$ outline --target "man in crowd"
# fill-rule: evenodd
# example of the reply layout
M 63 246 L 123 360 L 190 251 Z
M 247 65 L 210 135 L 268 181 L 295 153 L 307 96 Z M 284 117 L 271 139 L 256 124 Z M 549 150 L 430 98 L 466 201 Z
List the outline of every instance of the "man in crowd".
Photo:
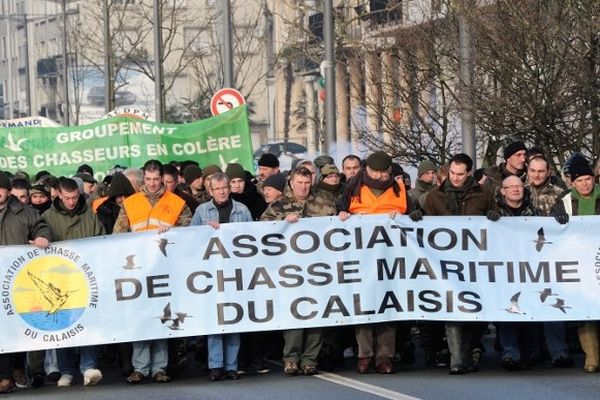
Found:
M 560 224 L 568 222 L 570 216 L 581 216 L 600 215 L 600 186 L 595 186 L 594 173 L 588 161 L 581 155 L 577 154 L 571 158 L 569 167 L 572 189 L 566 192 L 558 199 L 551 212 Z M 600 365 L 600 344 L 598 330 L 598 322 L 594 321 L 584 321 L 579 324 L 579 340 L 585 355 L 584 371 L 589 373 L 598 372 Z
M 338 203 L 339 217 L 343 221 L 349 218 L 351 214 L 381 214 L 386 213 L 393 217 L 397 214 L 406 214 L 411 211 L 410 201 L 405 187 L 402 180 L 395 180 L 392 175 L 392 158 L 384 152 L 379 151 L 372 154 L 367 158 L 365 170 L 361 171 L 348 181 L 344 194 Z M 394 373 L 392 359 L 395 354 L 396 328 L 395 323 L 381 323 L 355 326 L 355 334 L 358 345 L 359 359 L 356 370 L 360 373 L 367 373 L 370 369 L 374 357 L 376 372 L 384 374 Z
M 265 200 L 268 205 L 273 203 L 276 201 L 281 199 L 288 183 L 287 179 L 282 173 L 278 173 L 268 177 L 263 183 L 263 195 Z
M 0 246 L 31 244 L 40 248 L 47 248 L 51 239 L 51 233 L 45 221 L 41 218 L 39 213 L 29 206 L 18 201 L 15 197 L 11 196 L 11 181 L 7 174 L 0 172 Z M 0 394 L 11 393 L 16 387 L 13 377 L 14 354 L 0 354 Z M 44 383 L 43 370 L 44 351 L 41 352 L 32 352 L 28 354 L 30 369 L 32 373 L 32 386 L 39 387 Z
M 422 160 L 418 167 L 417 176 L 415 187 L 409 190 L 408 193 L 414 205 L 417 206 L 422 207 L 424 196 L 427 192 L 436 186 L 436 165 L 430 160 Z
M 278 158 L 274 154 L 264 153 L 260 158 L 258 162 L 258 166 L 257 187 L 259 191 L 262 191 L 262 186 L 264 181 L 270 176 L 280 172 L 280 166 Z
M 539 358 L 538 330 L 537 325 L 532 323 L 510 322 L 500 322 L 496 324 L 498 331 L 498 336 L 499 342 L 502 348 L 502 367 L 508 371 L 514 371 L 523 368 L 530 368 Z M 539 215 L 539 211 L 533 205 L 530 200 L 529 192 L 525 187 L 521 179 L 514 174 L 505 178 L 502 183 L 496 201 L 501 216 L 506 217 L 512 217 L 521 216 L 523 217 Z
M 31 187 L 29 194 L 30 198 L 29 203 L 32 207 L 38 211 L 40 215 L 44 212 L 51 206 L 51 202 L 49 189 L 45 186 L 41 184 L 36 184 Z
M 461 153 L 450 158 L 448 178 L 437 187 L 428 192 L 423 207 L 423 214 L 430 216 L 486 216 L 491 220 L 496 220 L 500 217 L 496 209 L 493 192 L 487 188 L 479 186 L 471 175 L 473 161 L 468 155 Z M 450 322 L 446 322 L 446 335 L 448 347 L 450 354 L 450 374 L 463 374 L 475 368 L 471 352 L 478 341 L 481 331 L 480 327 L 476 324 L 461 322 Z M 421 216 L 418 210 L 410 216 L 414 220 L 419 220 Z
M 245 205 L 250 211 L 254 221 L 258 221 L 265 210 L 267 205 L 263 197 L 258 191 L 255 184 L 251 180 L 251 176 L 248 175 L 240 163 L 231 163 L 226 166 L 225 172 L 229 178 L 229 182 L 231 190 L 230 194 L 231 198 Z
M 136 232 L 151 230 L 158 230 L 158 234 L 166 232 L 170 228 L 176 226 L 188 226 L 191 220 L 191 212 L 182 199 L 164 188 L 163 183 L 163 166 L 158 160 L 150 160 L 142 167 L 144 183 L 141 191 L 127 198 L 123 203 L 123 207 L 118 217 L 114 227 L 113 233 Z M 134 342 L 132 362 L 134 370 L 127 379 L 127 383 L 138 384 L 151 374 L 153 381 L 160 383 L 170 382 L 170 377 L 165 373 L 168 362 L 168 345 L 166 339 Z
M 252 222 L 253 219 L 249 210 L 245 205 L 230 198 L 230 183 L 227 174 L 218 172 L 212 175 L 210 182 L 210 189 L 212 200 L 200 205 L 192 218 L 191 225 L 208 225 L 215 229 L 219 228 L 220 224 L 234 222 Z M 207 336 L 208 352 L 209 381 L 217 381 L 223 378 L 235 380 L 239 379 L 238 368 L 238 354 L 240 347 L 240 333 L 219 335 L 211 335 Z
M 175 166 L 171 164 L 163 165 L 163 184 L 166 190 L 182 198 L 192 213 L 194 212 L 199 203 L 188 191 L 185 191 L 179 183 L 179 172 Z
M 543 155 L 534 155 L 529 160 L 527 172 L 527 187 L 531 194 L 531 202 L 534 207 L 539 210 L 540 215 L 545 216 L 551 215 L 551 210 L 557 199 L 564 193 L 564 189 L 559 185 L 552 183 L 548 161 Z M 554 367 L 563 368 L 569 367 L 573 364 L 573 360 L 569 355 L 569 347 L 566 336 L 566 323 L 562 321 L 549 321 L 543 323 L 544 334 L 548 350 Z
M 262 216 L 260 221 L 284 220 L 291 223 L 297 222 L 300 218 L 335 215 L 335 207 L 333 202 L 311 194 L 312 174 L 307 168 L 301 167 L 293 170 L 290 175 L 290 195 L 270 204 Z M 321 329 L 316 328 L 298 329 L 284 331 L 284 372 L 289 375 L 296 375 L 300 373 L 307 375 L 317 375 L 317 359 L 322 343 Z
M 54 200 L 52 205 L 42 216 L 51 229 L 53 239 L 56 241 L 71 240 L 97 236 L 105 234 L 105 228 L 97 216 L 88 205 L 76 182 L 72 179 L 61 177 L 59 181 L 59 190 L 58 197 Z M 97 368 L 96 351 L 94 346 L 79 347 L 80 359 L 78 363 L 75 348 L 61 348 L 56 351 L 60 371 L 62 376 L 56 385 L 64 387 L 70 386 L 78 367 L 83 375 L 85 386 L 97 384 L 102 378 L 102 374 Z
M 503 179 L 511 175 L 516 175 L 524 181 L 526 176 L 526 155 L 527 149 L 524 143 L 520 141 L 513 141 L 504 148 L 504 157 L 505 162 L 500 164 L 485 171 L 486 179 L 485 185 L 495 191 L 501 186 Z
M 185 168 L 183 175 L 185 183 L 188 185 L 191 194 L 198 204 L 202 204 L 210 200 L 210 194 L 205 190 L 204 181 L 204 177 L 202 169 L 196 165 L 190 165 Z
M 29 194 L 30 186 L 29 182 L 22 178 L 14 178 L 12 184 L 11 195 L 15 197 L 23 204 L 29 204 Z
M 344 176 L 346 183 L 354 176 L 359 173 L 361 166 L 361 161 L 359 157 L 355 155 L 351 154 L 345 157 L 342 161 L 342 172 Z

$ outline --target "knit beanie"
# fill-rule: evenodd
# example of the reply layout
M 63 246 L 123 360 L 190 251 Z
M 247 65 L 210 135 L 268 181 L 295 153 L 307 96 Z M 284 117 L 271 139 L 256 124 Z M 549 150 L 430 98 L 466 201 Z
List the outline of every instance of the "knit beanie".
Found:
M 118 173 L 113 176 L 107 193 L 108 197 L 121 196 L 121 195 L 126 196 L 134 195 L 135 191 L 128 178 L 121 173 Z
M 195 165 L 190 165 L 185 168 L 183 176 L 186 183 L 187 184 L 189 185 L 197 179 L 201 177 L 203 177 L 203 172 L 201 168 Z
M 392 158 L 386 153 L 382 151 L 378 151 L 373 153 L 367 157 L 366 163 L 368 167 L 374 170 L 387 170 L 392 164 Z
M 434 163 L 430 160 L 427 159 L 422 161 L 421 162 L 418 167 L 418 177 L 420 177 L 425 173 L 429 171 L 435 171 L 436 167 Z
M 225 171 L 230 180 L 237 178 L 244 180 L 246 179 L 246 176 L 245 171 L 241 164 L 237 163 L 229 163 L 226 168 Z
M 527 152 L 527 149 L 524 143 L 520 141 L 514 141 L 506 146 L 504 149 L 504 160 L 506 160 L 519 151 L 523 150 Z
M 582 176 L 590 175 L 588 176 L 594 176 L 594 173 L 589 163 L 586 158 L 579 154 L 572 157 L 569 168 L 570 176 L 572 181 L 573 181 Z
M 50 193 L 49 189 L 45 186 L 41 184 L 36 184 L 31 187 L 30 192 L 29 191 L 30 196 L 36 193 L 38 193 L 50 198 Z
M 209 176 L 214 174 L 218 172 L 222 172 L 222 170 L 219 166 L 215 164 L 212 164 L 205 167 L 203 172 L 202 172 L 201 176 L 205 179 Z M 186 182 L 187 184 L 187 180 L 186 178 Z
M 4 172 L 0 172 L 0 188 L 6 189 L 10 191 L 12 188 L 10 177 L 5 173 Z
M 285 186 L 287 182 L 286 178 L 282 173 L 278 173 L 272 175 L 265 179 L 263 183 L 263 187 L 268 187 L 266 186 L 272 187 L 283 193 L 285 189 Z
M 340 174 L 339 170 L 335 164 L 331 163 L 328 163 L 320 167 L 320 174 L 321 178 L 324 178 L 328 176 L 326 175 L 333 174 Z
M 279 167 L 280 164 L 278 159 L 275 155 L 268 153 L 264 153 L 260 158 L 258 162 L 258 166 L 262 166 L 274 168 Z

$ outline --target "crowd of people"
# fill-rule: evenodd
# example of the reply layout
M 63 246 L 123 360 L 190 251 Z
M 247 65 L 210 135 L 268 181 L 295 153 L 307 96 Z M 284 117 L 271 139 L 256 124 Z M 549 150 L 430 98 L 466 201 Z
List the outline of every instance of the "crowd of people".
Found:
M 437 165 L 431 160 L 423 160 L 418 166 L 416 184 L 411 188 L 410 176 L 387 153 L 378 150 L 364 159 L 348 154 L 341 162 L 341 171 L 331 156 L 320 156 L 313 160 L 296 159 L 290 171 L 280 171 L 278 158 L 270 153 L 261 156 L 255 176 L 237 163 L 228 164 L 224 171 L 217 165 L 200 166 L 194 161 L 163 163 L 151 159 L 140 168 L 122 168 L 117 165 L 102 182 L 98 182 L 91 167 L 82 164 L 71 177 L 55 177 L 47 171 L 39 171 L 33 178 L 21 171 L 0 172 L 0 246 L 32 244 L 43 249 L 52 242 L 127 232 L 154 230 L 162 232 L 176 226 L 207 225 L 216 230 L 225 223 L 282 220 L 293 223 L 302 218 L 337 215 L 343 222 L 355 214 L 408 215 L 416 225 L 425 216 L 485 216 L 490 220 L 516 216 L 548 216 L 563 224 L 569 223 L 569 215 L 600 215 L 600 188 L 595 185 L 595 174 L 587 159 L 578 153 L 571 157 L 559 176 L 553 173 L 542 149 L 527 147 L 516 140 L 503 149 L 504 162 L 491 168 L 473 171 L 473 160 L 466 154 L 456 154 L 445 164 Z M 357 358 L 356 369 L 359 374 L 374 372 L 392 375 L 398 362 L 415 363 L 415 332 L 424 351 L 426 364 L 446 368 L 452 375 L 476 371 L 484 349 L 481 339 L 489 323 L 455 322 L 388 322 L 351 327 L 298 329 L 275 332 L 211 335 L 204 338 L 143 341 L 106 346 L 92 346 L 0 355 L 0 393 L 8 393 L 19 387 L 41 387 L 48 381 L 63 387 L 70 386 L 78 371 L 83 375 L 83 385 L 96 385 L 102 378 L 97 357 L 117 356 L 127 383 L 136 384 L 148 379 L 158 383 L 167 383 L 183 364 L 186 353 L 193 344 L 199 359 L 207 363 L 209 381 L 235 380 L 251 368 L 258 373 L 269 373 L 267 358 L 282 358 L 286 375 L 313 375 L 336 366 L 346 358 Z M 568 332 L 573 331 L 564 321 L 538 323 L 496 323 L 496 347 L 501 350 L 501 365 L 509 371 L 530 368 L 547 357 L 555 368 L 573 366 L 572 347 L 580 345 L 585 355 L 584 372 L 598 372 L 600 347 L 597 322 L 586 321 L 575 325 L 579 341 L 569 341 Z

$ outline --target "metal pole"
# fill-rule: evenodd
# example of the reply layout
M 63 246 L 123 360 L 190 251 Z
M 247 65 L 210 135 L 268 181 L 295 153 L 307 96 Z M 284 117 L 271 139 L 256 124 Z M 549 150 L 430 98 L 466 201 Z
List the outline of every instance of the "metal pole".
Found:
M 233 66 L 232 41 L 231 9 L 230 0 L 221 0 L 222 7 L 223 27 L 223 77 L 224 87 L 234 88 L 235 82 L 234 84 Z
M 26 90 L 27 115 L 30 116 L 34 114 L 32 110 L 31 92 L 30 73 L 29 45 L 29 40 L 28 25 L 27 14 L 24 14 L 23 19 L 24 24 L 25 44 L 25 52 Z
M 113 108 L 113 87 L 112 83 L 113 71 L 112 72 L 111 47 L 112 43 L 110 39 L 110 17 L 108 0 L 104 0 L 104 37 L 105 41 L 104 68 L 104 83 L 105 81 L 104 99 L 105 113 L 109 113 Z
M 163 78 L 162 69 L 162 43 L 161 20 L 161 12 L 162 5 L 160 0 L 154 0 L 153 9 L 154 35 L 154 58 L 155 90 L 155 118 L 157 122 L 163 122 L 163 99 L 162 82 Z
M 63 29 L 63 49 L 62 53 L 63 63 L 63 91 L 64 95 L 63 104 L 64 104 L 63 111 L 63 125 L 68 127 L 69 123 L 69 101 L 68 78 L 68 70 L 67 47 L 67 37 L 66 0 L 62 0 L 62 7 Z
M 461 104 L 461 124 L 463 147 L 463 151 L 473 159 L 475 168 L 477 163 L 475 141 L 475 134 L 473 108 L 470 95 L 472 66 L 472 50 L 471 37 L 469 27 L 464 15 L 464 8 L 461 7 L 458 12 L 459 44 L 459 71 L 461 90 L 460 94 Z
M 326 86 L 325 111 L 326 139 L 323 145 L 322 153 L 326 153 L 330 150 L 329 146 L 335 144 L 336 140 L 336 116 L 335 101 L 336 97 L 335 84 L 335 68 L 334 31 L 333 4 L 332 0 L 324 0 L 324 33 Z

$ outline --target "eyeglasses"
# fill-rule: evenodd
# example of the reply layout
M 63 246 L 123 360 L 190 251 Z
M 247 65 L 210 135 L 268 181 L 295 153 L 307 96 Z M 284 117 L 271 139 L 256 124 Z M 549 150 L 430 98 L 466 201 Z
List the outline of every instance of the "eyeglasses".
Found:
M 524 188 L 524 186 L 522 185 L 511 185 L 507 186 L 503 186 L 502 188 L 504 189 L 519 190 L 525 189 Z

